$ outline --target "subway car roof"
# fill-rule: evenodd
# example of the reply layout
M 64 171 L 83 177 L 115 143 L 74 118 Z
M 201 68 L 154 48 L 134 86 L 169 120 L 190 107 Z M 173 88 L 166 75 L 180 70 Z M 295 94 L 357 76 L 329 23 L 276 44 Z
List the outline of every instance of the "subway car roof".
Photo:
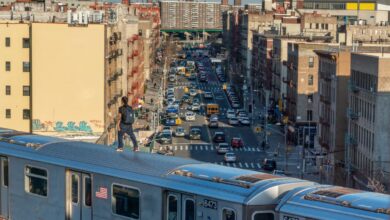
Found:
M 21 133 L 4 132 L 0 130 L 0 154 L 3 154 L 25 159 L 38 161 L 93 173 L 97 173 L 129 180 L 137 181 L 166 188 L 171 190 L 182 191 L 195 194 L 213 197 L 217 199 L 246 204 L 276 204 L 282 194 L 296 187 L 312 185 L 316 183 L 298 179 L 276 176 L 258 172 L 227 167 L 202 162 L 190 159 L 137 152 L 116 152 L 114 148 L 101 145 L 82 142 L 64 140 L 64 139 Z
M 368 219 L 390 219 L 390 195 L 364 191 L 336 186 L 324 185 L 315 185 L 317 186 L 300 187 L 293 190 L 288 193 L 279 204 L 276 209 L 278 211 L 295 216 L 300 216 L 317 219 L 341 219 L 345 220 Z

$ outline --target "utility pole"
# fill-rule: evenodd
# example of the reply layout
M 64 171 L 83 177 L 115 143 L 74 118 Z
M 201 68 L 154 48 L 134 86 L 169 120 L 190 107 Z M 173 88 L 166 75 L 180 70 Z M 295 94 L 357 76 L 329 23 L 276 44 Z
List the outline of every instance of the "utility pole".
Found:
M 286 123 L 284 128 L 285 136 L 285 149 L 284 153 L 285 159 L 285 167 L 284 172 L 286 172 L 288 167 L 287 162 L 287 149 L 288 151 L 287 139 L 288 127 L 287 129 L 288 125 Z

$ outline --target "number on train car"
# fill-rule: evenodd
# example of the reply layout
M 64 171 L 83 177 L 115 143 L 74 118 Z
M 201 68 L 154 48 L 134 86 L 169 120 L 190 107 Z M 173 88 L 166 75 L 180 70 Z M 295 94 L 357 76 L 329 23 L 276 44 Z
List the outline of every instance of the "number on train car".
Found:
M 203 207 L 213 209 L 217 209 L 217 201 L 205 199 L 204 198 Z

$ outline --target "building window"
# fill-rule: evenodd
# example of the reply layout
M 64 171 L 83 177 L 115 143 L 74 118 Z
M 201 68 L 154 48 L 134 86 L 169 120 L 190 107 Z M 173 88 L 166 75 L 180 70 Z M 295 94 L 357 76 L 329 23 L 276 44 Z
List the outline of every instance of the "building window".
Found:
M 313 94 L 309 94 L 308 93 L 307 98 L 308 103 L 312 103 L 313 101 Z
M 308 62 L 309 68 L 313 68 L 314 66 L 314 57 L 309 57 L 309 64 Z
M 313 83 L 314 79 L 314 77 L 311 73 L 308 77 L 308 85 L 311 85 L 309 86 L 313 85 L 314 81 Z
M 11 86 L 10 85 L 6 85 L 5 90 L 5 94 L 7 95 L 11 95 Z
M 313 117 L 312 119 L 312 110 L 307 110 L 307 121 L 312 121 Z
M 23 96 L 30 96 L 30 86 L 23 86 Z
M 28 109 L 23 109 L 23 119 L 25 119 L 29 120 L 30 118 L 30 110 Z
M 5 45 L 6 47 L 10 47 L 11 43 L 10 39 L 11 38 L 7 37 L 5 39 Z
M 25 190 L 30 193 L 46 197 L 47 195 L 47 185 L 48 177 L 47 170 L 30 166 L 26 166 L 25 183 Z
M 133 219 L 139 219 L 140 198 L 139 197 L 140 193 L 138 190 L 128 187 L 114 184 L 113 186 L 112 193 L 112 210 L 115 214 L 123 216 L 132 218 Z
M 23 48 L 30 48 L 30 39 L 28 38 L 23 38 L 23 43 L 22 41 L 23 45 Z
M 6 111 L 6 118 L 9 119 L 11 118 L 11 109 L 6 109 L 5 113 Z
M 10 61 L 6 61 L 5 66 L 6 67 L 5 70 L 7 71 L 11 71 L 11 62 Z
M 23 72 L 30 72 L 30 62 L 23 62 Z

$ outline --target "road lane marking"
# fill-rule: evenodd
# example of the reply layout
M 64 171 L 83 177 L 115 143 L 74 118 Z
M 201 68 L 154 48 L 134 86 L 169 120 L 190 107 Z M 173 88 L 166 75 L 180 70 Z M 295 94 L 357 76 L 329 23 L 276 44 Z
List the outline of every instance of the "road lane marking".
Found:
M 220 165 L 224 165 L 224 163 L 222 162 L 220 162 Z
M 180 150 L 182 151 L 183 150 L 183 146 L 180 146 Z
M 188 149 L 188 145 L 186 145 L 185 148 L 186 152 Z
M 249 167 L 247 162 L 245 162 L 245 167 L 248 168 Z
M 200 150 L 202 151 L 203 150 L 203 146 L 201 144 L 200 146 Z
M 226 165 L 230 167 L 230 163 L 227 162 Z
M 177 151 L 177 146 L 174 146 L 174 151 Z
M 206 152 L 208 150 L 208 146 L 206 144 L 205 148 Z
M 173 150 L 173 146 L 169 146 L 169 149 L 172 150 Z
M 196 151 L 198 149 L 197 146 L 197 145 L 194 146 L 195 148 Z
M 236 167 L 236 163 L 231 164 L 234 166 L 232 167 Z
M 242 163 L 240 161 L 239 163 L 239 167 L 242 167 Z
M 260 170 L 261 168 L 261 167 L 259 163 L 257 163 L 257 166 Z
M 192 151 L 192 145 L 190 145 L 189 148 L 190 151 Z
M 251 168 L 255 168 L 253 163 L 251 161 L 250 166 L 251 164 Z

